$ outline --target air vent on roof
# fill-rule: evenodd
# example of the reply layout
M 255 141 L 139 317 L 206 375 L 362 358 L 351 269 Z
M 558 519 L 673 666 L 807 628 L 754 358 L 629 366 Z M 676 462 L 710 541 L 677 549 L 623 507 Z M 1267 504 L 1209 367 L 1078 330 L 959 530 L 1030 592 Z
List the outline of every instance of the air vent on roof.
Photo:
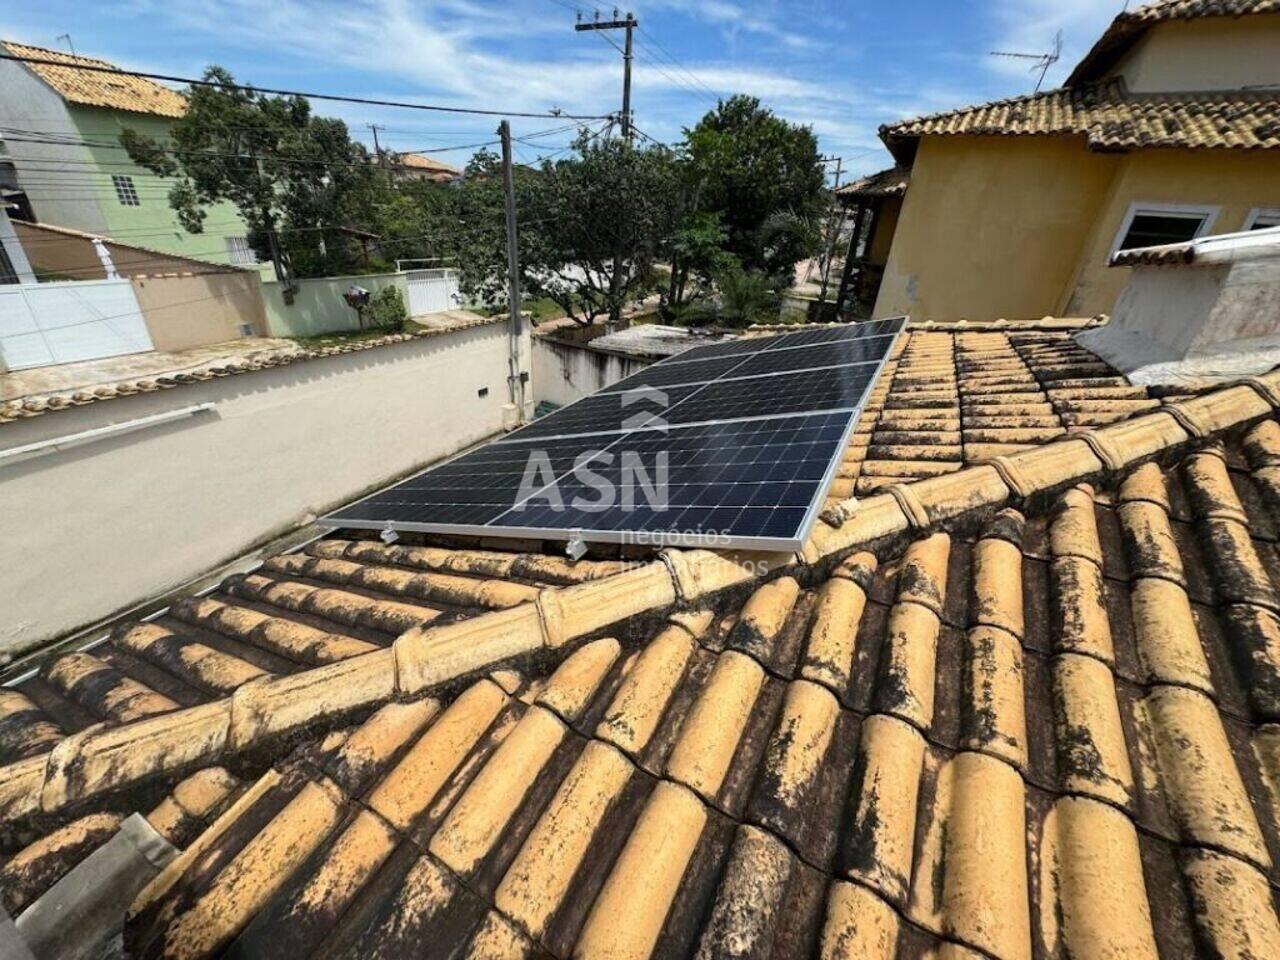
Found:
M 555 412 L 503 438 L 335 512 L 321 521 L 328 526 L 623 543 L 666 544 L 789 550 L 799 549 L 809 532 L 863 404 L 905 321 L 895 319 L 767 338 L 739 340 L 688 350 Z

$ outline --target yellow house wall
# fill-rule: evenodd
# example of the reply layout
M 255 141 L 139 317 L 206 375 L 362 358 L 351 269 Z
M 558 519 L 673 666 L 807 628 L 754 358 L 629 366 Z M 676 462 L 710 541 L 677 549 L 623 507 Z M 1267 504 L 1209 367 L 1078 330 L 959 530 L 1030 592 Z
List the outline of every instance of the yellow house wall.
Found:
M 1155 203 L 1218 206 L 1222 209 L 1208 231 L 1209 235 L 1240 231 L 1253 207 L 1280 207 L 1280 158 L 1275 151 L 1177 150 L 1140 150 L 1124 156 L 1108 196 L 1093 209 L 1097 221 L 1075 271 L 1075 275 L 1055 312 L 1072 316 L 1086 316 L 1110 312 L 1131 270 L 1106 266 L 1117 235 L 1131 204 Z
M 881 202 L 880 210 L 875 222 L 875 232 L 871 239 L 867 257 L 871 263 L 879 265 L 887 263 L 903 204 L 902 197 L 886 197 Z
M 1135 92 L 1221 90 L 1280 83 L 1280 14 L 1230 18 L 1205 18 L 1200 20 L 1167 22 L 1147 31 L 1110 73 L 1123 76 L 1129 89 Z
M 1082 248 L 1092 235 L 1096 213 L 1105 200 L 1120 157 L 1086 152 L 1082 137 L 925 137 L 921 141 L 873 316 L 911 315 L 915 319 L 940 321 L 1038 318 L 1054 312 L 1073 274 Z

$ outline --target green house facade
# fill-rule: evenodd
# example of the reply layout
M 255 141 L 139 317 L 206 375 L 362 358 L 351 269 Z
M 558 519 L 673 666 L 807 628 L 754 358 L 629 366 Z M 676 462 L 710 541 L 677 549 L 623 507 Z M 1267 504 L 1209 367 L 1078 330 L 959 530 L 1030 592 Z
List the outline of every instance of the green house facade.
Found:
M 257 261 L 247 242 L 247 227 L 231 203 L 208 206 L 204 231 L 192 234 L 181 225 L 167 198 L 174 179 L 161 177 L 131 162 L 118 139 L 126 128 L 163 141 L 185 107 L 185 99 L 176 92 L 145 79 L 77 69 L 79 65 L 110 66 L 103 61 L 3 41 L 6 52 L 31 59 L 56 60 L 58 64 L 0 61 L 0 196 L 10 216 L 107 237 L 159 251 L 225 264 L 252 265 Z

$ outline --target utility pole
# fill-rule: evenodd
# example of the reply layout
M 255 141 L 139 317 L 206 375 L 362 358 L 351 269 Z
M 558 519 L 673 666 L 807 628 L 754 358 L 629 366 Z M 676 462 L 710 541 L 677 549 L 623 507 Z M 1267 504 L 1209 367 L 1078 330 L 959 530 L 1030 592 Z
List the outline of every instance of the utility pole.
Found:
M 631 78 L 633 54 L 633 30 L 640 25 L 631 12 L 626 13 L 625 19 L 618 19 L 618 10 L 614 8 L 614 19 L 606 21 L 596 20 L 584 23 L 579 12 L 575 30 L 579 32 L 621 29 L 625 30 L 625 38 L 623 51 L 624 65 L 624 77 L 621 122 L 622 135 L 629 143 L 632 138 L 631 109 Z
M 501 139 L 505 204 L 509 297 L 509 395 L 511 403 L 516 407 L 516 424 L 523 422 L 524 406 L 524 384 L 521 376 L 520 349 L 522 334 L 519 257 L 518 249 L 511 132 L 509 122 L 504 119 L 500 124 L 497 131 Z
M 386 127 L 371 123 L 366 127 L 371 130 L 373 137 L 375 149 L 375 156 L 379 165 L 385 165 L 383 155 L 379 145 L 378 131 Z
M 623 51 L 624 67 L 622 110 L 620 123 L 623 139 L 628 145 L 632 142 L 633 132 L 631 117 L 631 79 L 633 55 L 633 31 L 639 24 L 631 12 L 626 13 L 625 19 L 618 19 L 618 12 L 615 7 L 612 20 L 602 21 L 597 17 L 594 21 L 583 23 L 579 12 L 575 30 L 579 32 L 622 29 L 626 32 Z M 610 282 L 610 295 L 611 303 L 608 327 L 610 331 L 616 329 L 621 319 L 620 295 L 624 265 L 623 251 L 620 242 L 614 256 Z
M 819 303 L 824 305 L 826 301 L 831 268 L 831 260 L 834 250 L 834 246 L 839 233 L 839 227 L 844 217 L 843 209 L 835 195 L 841 181 L 843 157 L 835 157 L 836 167 L 834 178 L 833 195 L 833 206 L 823 266 L 821 289 Z M 827 162 L 831 158 L 824 158 Z

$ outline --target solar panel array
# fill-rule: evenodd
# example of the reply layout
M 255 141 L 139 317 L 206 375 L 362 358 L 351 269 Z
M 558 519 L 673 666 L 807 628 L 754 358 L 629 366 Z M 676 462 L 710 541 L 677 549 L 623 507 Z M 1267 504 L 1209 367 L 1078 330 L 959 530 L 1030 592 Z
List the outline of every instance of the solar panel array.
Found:
M 718 343 L 682 352 L 495 441 L 370 496 L 323 518 L 323 524 L 338 527 L 574 540 L 797 550 L 808 534 L 863 404 L 905 321 L 898 319 Z

